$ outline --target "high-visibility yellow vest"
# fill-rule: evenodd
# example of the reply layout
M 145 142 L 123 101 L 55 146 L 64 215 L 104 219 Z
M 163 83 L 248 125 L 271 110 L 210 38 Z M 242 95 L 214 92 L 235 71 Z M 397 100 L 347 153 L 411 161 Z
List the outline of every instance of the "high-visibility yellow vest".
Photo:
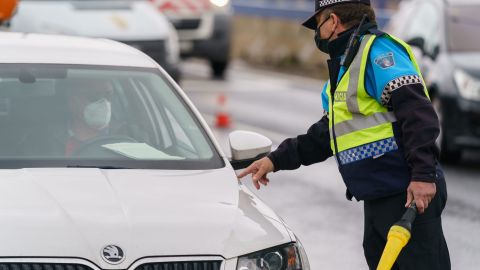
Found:
M 374 145 L 373 148 L 382 147 L 388 147 L 387 151 L 398 149 L 394 137 L 392 123 L 396 121 L 395 115 L 391 112 L 374 98 L 370 96 L 365 88 L 365 76 L 367 63 L 371 47 L 377 36 L 373 35 L 364 35 L 357 54 L 350 66 L 338 83 L 332 100 L 330 82 L 326 89 L 329 100 L 329 125 L 332 151 L 337 155 L 350 149 L 377 142 L 381 145 Z M 387 35 L 390 38 L 402 45 L 408 53 L 410 58 L 416 69 L 424 85 L 420 70 L 409 45 L 397 38 Z M 428 90 L 424 87 L 425 94 L 428 98 Z M 358 150 L 351 155 L 358 155 Z M 356 158 L 352 157 L 343 157 L 348 158 Z

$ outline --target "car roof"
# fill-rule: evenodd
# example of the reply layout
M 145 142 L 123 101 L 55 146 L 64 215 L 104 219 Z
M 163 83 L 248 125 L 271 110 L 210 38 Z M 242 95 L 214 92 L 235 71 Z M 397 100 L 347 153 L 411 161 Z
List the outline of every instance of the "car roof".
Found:
M 34 34 L 4 32 L 0 32 L 0 63 L 37 63 L 60 64 L 98 65 L 111 66 L 121 66 L 136 67 L 157 68 L 159 65 L 143 53 L 133 48 L 122 43 L 106 39 L 90 38 L 56 35 Z

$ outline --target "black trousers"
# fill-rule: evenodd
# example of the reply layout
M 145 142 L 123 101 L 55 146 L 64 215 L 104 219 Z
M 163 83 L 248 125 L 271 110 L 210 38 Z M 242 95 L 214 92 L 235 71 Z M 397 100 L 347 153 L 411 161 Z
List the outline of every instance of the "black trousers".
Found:
M 437 182 L 437 192 L 434 198 L 429 205 L 424 214 L 418 215 L 412 227 L 411 239 L 401 252 L 392 270 L 450 270 L 451 268 L 449 253 L 442 229 L 441 215 L 447 199 L 447 194 L 445 180 L 442 173 Z M 376 269 L 382 253 L 385 246 L 388 232 L 391 226 L 400 219 L 405 211 L 406 193 L 379 199 L 364 201 L 364 213 L 365 217 L 363 247 L 365 256 L 369 269 L 374 270 Z

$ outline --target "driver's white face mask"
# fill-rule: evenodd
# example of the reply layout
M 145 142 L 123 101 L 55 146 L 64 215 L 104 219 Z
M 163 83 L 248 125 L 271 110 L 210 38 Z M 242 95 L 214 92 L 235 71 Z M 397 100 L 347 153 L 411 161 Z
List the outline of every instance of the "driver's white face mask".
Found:
M 109 125 L 111 118 L 111 103 L 106 99 L 104 98 L 97 101 L 90 103 L 85 106 L 83 114 L 85 122 L 88 126 L 92 128 L 97 130 L 101 130 L 105 128 Z

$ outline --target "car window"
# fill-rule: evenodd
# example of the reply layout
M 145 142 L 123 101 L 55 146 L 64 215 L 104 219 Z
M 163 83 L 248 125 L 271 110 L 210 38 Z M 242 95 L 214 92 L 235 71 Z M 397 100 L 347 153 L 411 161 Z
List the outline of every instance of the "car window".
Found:
M 0 166 L 6 167 L 97 166 L 105 167 L 191 169 L 217 168 L 224 165 L 198 120 L 180 96 L 156 69 L 128 69 L 66 65 L 17 65 L 0 65 Z
M 428 2 L 424 2 L 419 4 L 410 20 L 405 33 L 405 40 L 409 40 L 411 39 L 421 37 L 425 42 L 425 48 L 426 52 L 431 53 L 434 51 L 435 47 L 439 45 L 440 19 L 441 13 L 432 3 Z
M 447 9 L 447 22 L 448 44 L 448 50 L 456 52 L 476 52 L 480 51 L 480 19 L 478 15 L 480 11 L 480 5 L 476 4 L 477 5 L 470 5 L 452 6 Z

